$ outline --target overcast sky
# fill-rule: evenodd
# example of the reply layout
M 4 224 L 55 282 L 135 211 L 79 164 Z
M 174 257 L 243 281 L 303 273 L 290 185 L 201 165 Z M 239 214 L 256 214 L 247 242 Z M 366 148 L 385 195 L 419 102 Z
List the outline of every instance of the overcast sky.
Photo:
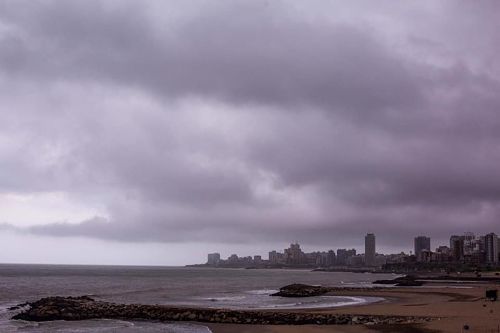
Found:
M 500 231 L 500 37 L 500 4 L 496 1 L 228 1 L 65 1 L 0 0 L 0 262 L 152 264 L 174 265 L 205 261 L 207 252 L 248 255 L 286 247 L 292 240 L 298 240 L 306 250 L 354 247 L 361 249 L 365 233 L 375 232 L 379 252 L 410 251 L 414 235 L 431 235 L 433 247 L 446 242 L 451 233 Z

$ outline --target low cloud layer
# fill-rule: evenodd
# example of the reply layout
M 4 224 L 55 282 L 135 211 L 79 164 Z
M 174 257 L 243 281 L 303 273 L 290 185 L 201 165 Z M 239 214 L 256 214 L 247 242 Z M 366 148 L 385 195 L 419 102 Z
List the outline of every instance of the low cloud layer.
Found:
M 500 25 L 492 14 L 499 9 L 496 2 L 467 3 L 431 2 L 399 5 L 389 2 L 334 3 L 314 1 L 306 6 L 299 2 L 173 2 L 53 1 L 42 3 L 27 1 L 5 1 L 0 4 L 0 195 L 22 197 L 60 194 L 67 203 L 89 211 L 85 219 L 74 220 L 62 213 L 60 220 L 29 216 L 31 223 L 0 215 L 3 228 L 36 235 L 91 238 L 122 242 L 209 242 L 227 244 L 262 242 L 279 245 L 295 239 L 307 244 L 322 246 L 346 246 L 359 241 L 365 232 L 375 232 L 384 246 L 404 249 L 416 234 L 428 234 L 443 241 L 449 234 L 466 231 L 497 231 L 500 212 L 500 65 L 497 59 Z

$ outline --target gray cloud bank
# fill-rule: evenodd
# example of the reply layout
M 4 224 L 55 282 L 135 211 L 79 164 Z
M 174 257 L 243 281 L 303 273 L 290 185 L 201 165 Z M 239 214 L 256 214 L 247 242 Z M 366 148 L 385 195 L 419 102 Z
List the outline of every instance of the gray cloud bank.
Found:
M 24 194 L 57 191 L 68 193 L 76 201 L 105 204 L 110 216 L 90 218 L 78 224 L 48 223 L 21 230 L 38 234 L 87 237 L 128 241 L 282 242 L 297 239 L 312 244 L 346 243 L 371 230 L 390 246 L 403 246 L 412 235 L 424 233 L 443 238 L 452 232 L 496 230 L 500 216 L 500 66 L 497 59 L 500 25 L 492 14 L 499 9 L 496 2 L 467 3 L 433 2 L 399 5 L 389 2 L 348 4 L 313 1 L 306 7 L 299 2 L 194 2 L 4 1 L 0 3 L 0 166 L 0 192 Z

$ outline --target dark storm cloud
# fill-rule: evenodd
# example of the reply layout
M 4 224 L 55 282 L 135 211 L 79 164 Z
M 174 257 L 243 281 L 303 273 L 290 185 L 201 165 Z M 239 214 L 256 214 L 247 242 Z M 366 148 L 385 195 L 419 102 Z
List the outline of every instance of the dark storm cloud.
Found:
M 285 3 L 231 2 L 178 4 L 175 9 L 159 2 L 141 2 L 55 1 L 42 4 L 34 2 L 5 2 L 0 5 L 0 77 L 1 111 L 5 121 L 0 126 L 0 163 L 7 174 L 0 175 L 0 191 L 20 193 L 62 191 L 84 201 L 95 195 L 104 201 L 110 216 L 92 218 L 77 224 L 60 222 L 34 226 L 23 230 L 42 235 L 78 236 L 125 241 L 152 241 L 281 242 L 296 239 L 312 244 L 347 244 L 369 230 L 380 234 L 382 242 L 403 247 L 414 234 L 429 233 L 441 238 L 469 229 L 480 232 L 495 231 L 500 217 L 500 115 L 500 67 L 495 58 L 498 23 L 490 17 L 494 3 L 448 7 L 448 3 L 412 7 L 412 14 L 400 6 L 377 8 L 367 1 L 361 8 L 354 5 L 347 21 L 327 3 L 314 2 L 306 12 Z M 393 15 L 381 21 L 376 14 L 389 10 Z M 450 10 L 454 16 L 441 22 L 442 13 Z M 468 49 L 468 41 L 478 47 Z
M 266 6 L 262 3 L 236 3 L 224 2 L 214 6 L 201 5 L 201 13 L 175 22 L 167 14 L 160 28 L 155 28 L 145 10 L 136 5 L 106 7 L 96 2 L 58 2 L 52 6 L 36 6 L 5 8 L 4 19 L 20 30 L 20 34 L 28 37 L 8 36 L 5 40 L 4 68 L 18 75 L 40 75 L 42 79 L 48 77 L 75 80 L 106 80 L 150 90 L 162 97 L 206 96 L 237 104 L 246 103 L 295 107 L 299 105 L 343 112 L 348 116 L 376 118 L 378 112 L 387 109 L 405 109 L 423 102 L 415 75 L 408 70 L 404 59 L 397 57 L 365 28 L 359 28 L 353 25 L 305 22 L 281 5 Z M 363 91 L 363 98 L 359 98 L 359 91 Z M 17 25 L 18 20 L 22 20 L 23 25 Z

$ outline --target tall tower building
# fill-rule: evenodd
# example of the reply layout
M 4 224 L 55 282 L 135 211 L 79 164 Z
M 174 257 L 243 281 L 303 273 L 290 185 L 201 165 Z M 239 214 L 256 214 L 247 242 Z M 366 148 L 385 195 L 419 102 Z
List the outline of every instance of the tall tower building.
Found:
M 417 259 L 417 261 L 420 261 L 421 253 L 421 252 L 425 250 L 430 251 L 430 237 L 423 236 L 419 236 L 414 239 L 414 245 L 415 255 Z
M 451 236 L 450 241 L 450 250 L 453 261 L 458 262 L 462 260 L 464 256 L 464 245 L 463 237 L 454 235 L 455 236 Z
M 470 232 L 465 232 L 463 238 L 463 250 L 465 255 L 472 255 L 475 251 L 476 243 L 476 237 L 474 233 Z
M 490 233 L 485 236 L 485 242 L 486 262 L 495 264 L 499 262 L 498 236 L 494 233 Z
M 365 264 L 368 266 L 374 266 L 375 264 L 376 243 L 375 236 L 373 233 L 370 233 L 365 236 Z
M 450 248 L 452 252 L 454 251 L 455 247 L 457 241 L 461 241 L 463 243 L 464 237 L 465 236 L 453 235 L 450 238 Z M 463 244 L 462 245 L 463 248 Z

